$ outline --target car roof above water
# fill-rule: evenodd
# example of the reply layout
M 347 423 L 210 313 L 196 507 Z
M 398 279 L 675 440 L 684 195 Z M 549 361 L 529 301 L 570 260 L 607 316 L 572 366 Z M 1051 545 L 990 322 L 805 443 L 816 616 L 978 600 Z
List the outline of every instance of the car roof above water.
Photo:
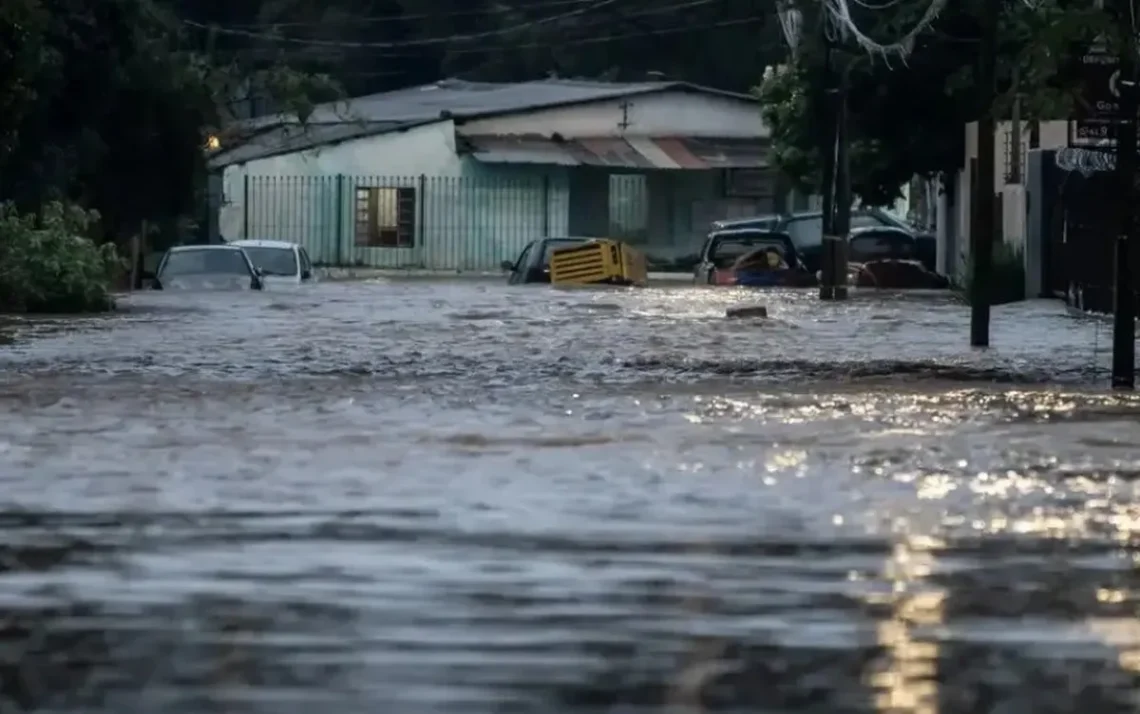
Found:
M 240 246 L 229 244 L 218 245 L 216 244 L 198 244 L 194 245 L 188 245 L 176 246 L 169 249 L 169 252 L 182 252 L 208 250 L 240 250 Z
M 257 239 L 242 239 L 244 240 L 233 241 L 228 244 L 239 247 L 293 249 L 299 245 L 293 242 L 279 240 Z

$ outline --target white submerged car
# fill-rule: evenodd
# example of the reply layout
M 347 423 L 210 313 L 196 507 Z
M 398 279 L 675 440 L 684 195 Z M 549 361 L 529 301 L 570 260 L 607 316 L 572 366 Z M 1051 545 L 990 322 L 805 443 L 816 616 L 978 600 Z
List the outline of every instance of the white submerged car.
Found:
M 292 242 L 272 240 L 238 240 L 227 244 L 239 247 L 247 254 L 250 260 L 259 271 L 266 286 L 309 283 L 314 280 L 312 264 L 304 247 Z

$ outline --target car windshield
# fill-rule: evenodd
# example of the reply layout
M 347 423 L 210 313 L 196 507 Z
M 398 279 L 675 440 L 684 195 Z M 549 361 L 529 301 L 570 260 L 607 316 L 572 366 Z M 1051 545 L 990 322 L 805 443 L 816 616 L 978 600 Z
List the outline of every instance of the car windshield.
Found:
M 228 249 L 205 248 L 194 250 L 177 250 L 169 253 L 161 272 L 161 277 L 201 274 L 218 274 L 249 275 L 249 267 L 241 251 L 237 249 Z
M 556 250 L 583 244 L 588 241 L 584 239 L 581 240 L 571 239 L 548 241 L 544 244 L 541 266 L 544 268 L 548 268 L 550 264 L 553 253 Z
M 295 276 L 298 272 L 298 266 L 295 251 L 290 247 L 243 247 L 246 253 L 254 265 L 265 275 L 284 276 Z
M 822 217 L 814 217 L 791 219 L 787 224 L 785 229 L 795 245 L 800 247 L 807 246 L 813 246 L 822 244 Z
M 895 226 L 895 225 L 877 214 L 869 213 L 858 213 L 851 216 L 850 224 L 852 229 L 861 228 L 872 228 L 888 226 Z
M 719 270 L 731 267 L 737 260 L 745 255 L 761 249 L 774 248 L 786 260 L 785 250 L 786 246 L 783 240 L 771 237 L 757 236 L 742 236 L 738 237 L 723 237 L 715 239 L 710 250 L 710 260 Z
M 863 262 L 882 259 L 912 259 L 914 255 L 914 246 L 912 240 L 907 236 L 892 231 L 888 232 L 875 231 L 852 237 L 849 246 L 849 259 L 856 262 Z

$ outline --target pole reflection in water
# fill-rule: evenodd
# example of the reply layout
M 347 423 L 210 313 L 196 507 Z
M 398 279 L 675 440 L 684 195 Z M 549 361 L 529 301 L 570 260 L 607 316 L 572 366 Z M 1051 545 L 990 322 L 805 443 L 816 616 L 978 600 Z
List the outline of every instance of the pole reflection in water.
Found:
M 930 538 L 908 538 L 896 544 L 891 557 L 885 565 L 884 574 L 891 592 L 871 596 L 871 605 L 888 607 L 889 615 L 876 626 L 878 641 L 886 651 L 886 661 L 870 676 L 868 684 L 874 691 L 877 711 L 895 714 L 937 714 L 939 645 L 932 632 L 928 632 L 929 639 L 919 639 L 922 631 L 940 627 L 944 620 L 945 592 L 931 587 L 925 580 L 929 575 L 941 544 Z

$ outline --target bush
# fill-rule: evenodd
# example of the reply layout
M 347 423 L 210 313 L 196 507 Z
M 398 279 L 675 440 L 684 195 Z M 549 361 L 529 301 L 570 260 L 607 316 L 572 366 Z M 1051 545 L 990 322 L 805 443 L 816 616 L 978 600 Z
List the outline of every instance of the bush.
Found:
M 73 206 L 51 203 L 44 207 L 40 216 L 20 215 L 11 204 L 0 204 L 0 312 L 51 313 L 76 313 L 106 311 L 115 308 L 110 286 L 115 273 L 122 268 L 113 244 L 98 245 L 82 236 L 98 216 Z
M 990 291 L 990 305 L 998 305 L 1025 300 L 1025 279 L 1024 254 L 1022 250 L 1003 242 L 994 244 L 992 264 L 992 279 Z M 972 258 L 968 261 L 969 266 L 967 274 L 961 284 L 961 290 L 967 298 L 971 293 L 971 286 L 973 274 L 973 263 Z

